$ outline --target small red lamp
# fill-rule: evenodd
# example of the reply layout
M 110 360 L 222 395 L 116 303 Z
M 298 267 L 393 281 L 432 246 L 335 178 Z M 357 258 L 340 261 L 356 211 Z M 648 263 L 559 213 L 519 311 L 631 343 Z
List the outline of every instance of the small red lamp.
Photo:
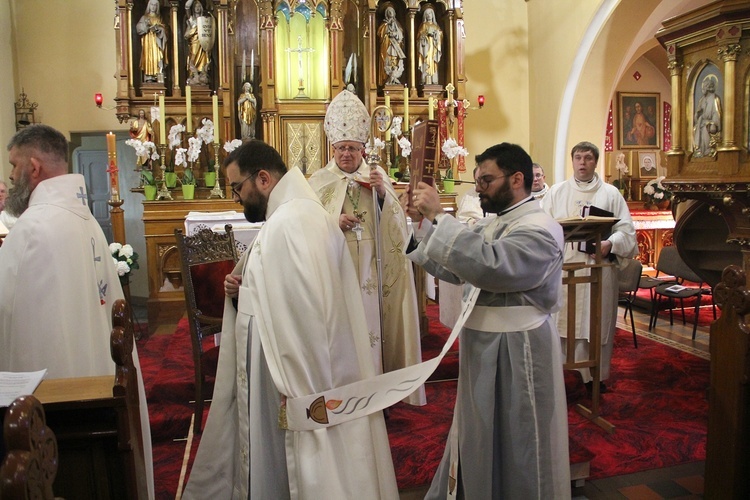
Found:
M 94 100 L 95 98 L 95 103 L 97 106 L 97 107 L 101 108 L 103 103 L 103 97 L 101 93 L 95 93 Z
M 484 95 L 479 95 L 477 98 L 478 105 L 480 109 L 484 106 L 485 102 L 485 98 Z

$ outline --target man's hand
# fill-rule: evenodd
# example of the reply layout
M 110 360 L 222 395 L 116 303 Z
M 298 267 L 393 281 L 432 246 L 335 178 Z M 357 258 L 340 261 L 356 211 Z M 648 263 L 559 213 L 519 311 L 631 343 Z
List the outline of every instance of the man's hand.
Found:
M 341 214 L 339 218 L 339 226 L 343 233 L 352 229 L 359 221 L 356 216 L 345 214 Z
M 230 298 L 235 298 L 238 296 L 239 288 L 241 284 L 242 280 L 242 275 L 236 275 L 228 274 L 225 278 L 224 288 L 225 290 L 225 295 Z
M 386 194 L 385 182 L 382 173 L 379 169 L 373 168 L 370 172 L 369 180 L 372 188 L 376 190 L 378 194 L 379 199 L 384 199 Z
M 611 251 L 612 247 L 612 243 L 608 240 L 602 240 L 601 243 L 601 253 L 602 257 L 604 257 L 608 256 Z M 591 254 L 591 258 L 595 258 L 595 254 Z
M 437 215 L 444 212 L 444 211 L 441 205 L 439 195 L 435 187 L 423 182 L 419 182 L 411 199 L 410 204 L 414 207 L 425 217 L 430 221 L 434 220 Z

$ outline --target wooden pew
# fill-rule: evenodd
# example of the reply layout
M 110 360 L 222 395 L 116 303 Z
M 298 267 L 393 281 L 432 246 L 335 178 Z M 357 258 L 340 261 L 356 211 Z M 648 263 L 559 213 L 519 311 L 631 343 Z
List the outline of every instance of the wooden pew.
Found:
M 148 499 L 148 494 L 143 447 L 136 371 L 132 361 L 133 329 L 127 304 L 121 300 L 113 305 L 113 329 L 111 333 L 111 353 L 116 365 L 116 376 L 102 376 L 44 380 L 33 394 L 44 406 L 48 426 L 57 437 L 59 465 L 53 488 L 56 495 L 68 499 Z

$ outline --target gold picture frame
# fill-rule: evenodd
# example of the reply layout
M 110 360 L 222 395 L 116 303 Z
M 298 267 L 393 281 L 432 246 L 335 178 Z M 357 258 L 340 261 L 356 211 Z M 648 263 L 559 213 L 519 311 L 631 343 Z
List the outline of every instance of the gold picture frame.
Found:
M 618 92 L 618 129 L 619 149 L 660 149 L 661 131 L 660 127 L 661 115 L 660 93 L 638 93 Z
M 656 151 L 638 151 L 638 159 L 639 177 L 642 179 L 651 179 L 657 177 L 658 167 L 657 156 Z

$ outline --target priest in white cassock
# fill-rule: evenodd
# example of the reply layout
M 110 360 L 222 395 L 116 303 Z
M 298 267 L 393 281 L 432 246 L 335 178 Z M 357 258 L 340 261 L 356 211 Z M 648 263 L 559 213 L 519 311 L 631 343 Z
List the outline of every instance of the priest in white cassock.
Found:
M 422 230 L 434 223 L 417 247 L 410 246 L 409 258 L 421 265 L 430 273 L 448 282 L 464 284 L 464 309 L 456 327 L 464 326 L 460 334 L 460 365 L 455 412 L 445 452 L 426 498 L 443 500 L 451 490 L 457 498 L 476 499 L 562 499 L 570 497 L 567 411 L 559 337 L 551 314 L 558 310 L 561 296 L 564 237 L 561 226 L 544 212 L 531 195 L 532 174 L 531 157 L 519 146 L 502 142 L 476 157 L 475 181 L 483 211 L 496 213 L 497 217 L 482 219 L 469 228 L 443 211 L 435 187 L 420 182 L 410 202 L 424 217 Z M 414 219 L 421 217 L 410 209 Z
M 369 137 L 370 117 L 364 105 L 354 93 L 344 90 L 333 99 L 326 112 L 324 126 L 329 142 L 333 145 L 334 157 L 324 168 L 315 172 L 308 180 L 327 211 L 337 217 L 340 230 L 345 235 L 351 258 L 356 267 L 366 314 L 372 359 L 377 372 L 388 372 L 421 362 L 421 352 L 418 310 L 412 264 L 403 254 L 408 237 L 407 223 L 403 208 L 386 172 L 381 168 L 371 169 L 361 154 Z M 381 334 L 376 255 L 376 210 L 380 213 L 379 225 L 381 249 L 383 304 L 383 339 Z M 426 404 L 423 386 L 403 401 L 415 405 Z M 375 206 L 372 189 L 377 192 L 379 206 Z
M 395 499 L 398 495 L 383 414 L 378 412 L 335 425 L 309 430 L 290 430 L 286 417 L 287 399 L 307 396 L 374 376 L 358 284 L 345 239 L 334 218 L 328 214 L 298 168 L 287 170 L 279 154 L 265 143 L 253 139 L 233 151 L 225 161 L 228 181 L 249 222 L 266 221 L 249 249 L 225 281 L 226 300 L 219 360 L 213 399 L 197 455 L 183 498 L 196 500 L 237 498 L 278 499 L 362 498 Z M 237 298 L 236 310 L 231 297 Z
M 68 174 L 68 142 L 60 132 L 46 125 L 36 124 L 23 129 L 12 138 L 8 146 L 12 184 L 5 208 L 19 218 L 0 248 L 0 371 L 32 371 L 47 369 L 46 378 L 84 377 L 114 374 L 115 366 L 110 353 L 111 312 L 114 301 L 124 298 L 119 279 L 104 233 L 89 209 L 85 180 L 81 174 Z M 150 429 L 145 394 L 135 345 L 132 358 L 138 371 L 141 416 L 149 493 L 153 499 L 153 474 Z
M 603 182 L 595 171 L 599 156 L 598 147 L 589 142 L 581 142 L 573 147 L 571 153 L 574 176 L 567 180 L 553 185 L 542 201 L 544 210 L 556 219 L 581 216 L 583 207 L 597 207 L 612 213 L 620 220 L 612 227 L 611 234 L 602 241 L 601 252 L 604 258 L 616 264 L 622 259 L 633 257 L 638 251 L 635 231 L 626 201 L 615 186 Z M 609 378 L 616 323 L 618 296 L 617 265 L 603 268 L 600 376 L 600 392 L 607 392 L 605 381 Z M 575 333 L 575 361 L 589 360 L 590 320 L 590 287 L 585 284 L 577 285 L 575 325 L 567 325 L 567 294 L 565 294 L 565 304 L 557 318 L 557 324 L 562 340 L 563 353 L 566 353 L 566 338 L 569 333 Z M 594 263 L 594 257 L 579 249 L 578 243 L 569 243 L 565 251 L 565 263 Z M 592 378 L 588 369 L 580 369 L 581 374 L 588 390 L 592 391 Z M 579 275 L 590 271 L 582 270 L 575 273 Z

